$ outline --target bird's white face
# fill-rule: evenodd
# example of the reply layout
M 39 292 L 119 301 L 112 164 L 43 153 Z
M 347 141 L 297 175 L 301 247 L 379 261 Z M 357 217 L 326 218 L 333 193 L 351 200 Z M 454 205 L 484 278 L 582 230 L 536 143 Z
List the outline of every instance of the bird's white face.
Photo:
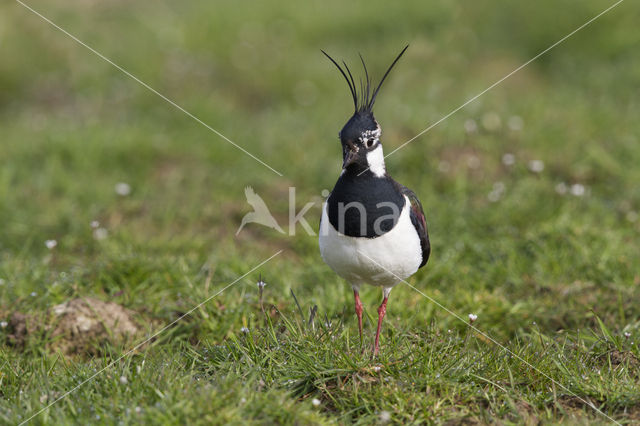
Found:
M 386 173 L 386 169 L 384 161 L 384 157 L 382 145 L 381 143 L 377 143 L 377 144 L 372 150 L 368 151 L 366 157 L 368 165 L 369 170 L 377 177 L 383 177 Z
M 376 121 L 376 130 L 365 130 L 358 139 L 358 141 L 362 147 L 366 150 L 366 155 L 367 167 L 375 176 L 380 177 L 384 176 L 386 172 L 384 161 L 384 157 L 382 145 L 380 141 L 381 129 Z

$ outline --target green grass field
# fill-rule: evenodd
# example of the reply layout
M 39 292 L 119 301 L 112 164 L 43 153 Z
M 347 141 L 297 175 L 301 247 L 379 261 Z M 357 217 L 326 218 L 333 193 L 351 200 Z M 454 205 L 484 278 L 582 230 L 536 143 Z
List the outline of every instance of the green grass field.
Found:
M 629 0 L 624 2 L 387 159 L 388 172 L 419 194 L 426 212 L 433 250 L 429 264 L 409 280 L 411 287 L 400 283 L 391 294 L 379 358 L 370 357 L 380 290 L 365 287 L 365 352 L 361 350 L 350 288 L 321 261 L 316 238 L 299 226 L 289 235 L 289 187 L 296 187 L 295 211 L 315 201 L 305 218 L 317 232 L 323 190 L 331 189 L 342 167 L 337 133 L 352 112 L 347 85 L 319 49 L 350 62 L 360 75 L 357 52 L 362 52 L 376 80 L 406 43 L 411 45 L 380 93 L 376 109 L 387 154 L 614 3 L 605 0 L 436 2 L 185 2 L 74 1 L 63 4 L 34 0 L 29 5 L 281 173 L 277 175 L 14 1 L 0 6 L 0 424 L 22 423 L 81 383 L 77 389 L 30 420 L 34 424 L 283 424 L 472 423 L 525 424 L 640 422 L 640 60 L 639 5 Z M 51 321 L 55 306 L 84 296 L 125 307 L 139 331 L 126 342 L 105 326 L 110 337 L 83 343 L 80 335 L 57 335 Z M 249 185 L 263 198 L 287 234 L 249 223 L 236 237 L 242 217 L 251 210 L 243 193 Z M 213 295 L 208 301 L 129 354 L 129 350 Z M 266 282 L 262 311 L 256 284 L 261 273 Z M 466 325 L 470 313 L 478 315 L 476 332 Z M 115 192 L 118 182 L 130 185 L 127 196 Z

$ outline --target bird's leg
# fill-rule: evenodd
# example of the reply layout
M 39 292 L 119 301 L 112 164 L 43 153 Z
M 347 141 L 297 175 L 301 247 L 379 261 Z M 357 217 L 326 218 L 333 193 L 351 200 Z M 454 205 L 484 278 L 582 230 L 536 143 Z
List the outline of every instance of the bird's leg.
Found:
M 362 324 L 362 320 L 363 306 L 360 299 L 358 290 L 354 289 L 355 311 L 357 315 L 358 321 L 358 325 L 360 338 L 360 342 L 361 348 L 363 345 Z
M 385 295 L 382 303 L 378 309 L 378 322 L 374 346 L 374 353 L 373 351 L 374 356 L 378 355 L 379 351 L 379 338 L 383 319 L 386 313 L 386 308 L 388 297 L 388 295 Z

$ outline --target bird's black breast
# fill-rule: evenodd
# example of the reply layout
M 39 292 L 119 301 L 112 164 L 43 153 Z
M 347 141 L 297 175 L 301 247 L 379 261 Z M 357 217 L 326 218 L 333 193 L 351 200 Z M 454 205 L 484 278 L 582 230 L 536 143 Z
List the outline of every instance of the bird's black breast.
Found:
M 328 217 L 331 224 L 337 231 L 347 236 L 373 238 L 377 237 L 391 230 L 396 224 L 406 201 L 391 179 L 385 176 L 380 178 L 374 176 L 368 171 L 359 176 L 347 172 L 340 176 L 327 202 L 328 210 Z

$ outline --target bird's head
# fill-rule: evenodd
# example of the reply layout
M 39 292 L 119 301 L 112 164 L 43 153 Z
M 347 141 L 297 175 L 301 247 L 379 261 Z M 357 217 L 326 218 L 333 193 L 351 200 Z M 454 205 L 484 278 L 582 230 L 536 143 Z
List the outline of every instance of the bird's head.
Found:
M 360 80 L 360 91 L 357 90 L 355 81 L 349 67 L 343 62 L 344 68 L 326 53 L 322 51 L 340 71 L 348 84 L 354 104 L 355 111 L 339 133 L 342 146 L 343 158 L 343 169 L 360 174 L 364 171 L 369 170 L 376 176 L 381 176 L 385 175 L 384 157 L 380 140 L 381 134 L 381 129 L 373 114 L 373 107 L 380 88 L 393 67 L 404 53 L 408 47 L 407 45 L 392 63 L 374 90 L 364 60 L 360 57 L 365 74 L 365 80 Z

